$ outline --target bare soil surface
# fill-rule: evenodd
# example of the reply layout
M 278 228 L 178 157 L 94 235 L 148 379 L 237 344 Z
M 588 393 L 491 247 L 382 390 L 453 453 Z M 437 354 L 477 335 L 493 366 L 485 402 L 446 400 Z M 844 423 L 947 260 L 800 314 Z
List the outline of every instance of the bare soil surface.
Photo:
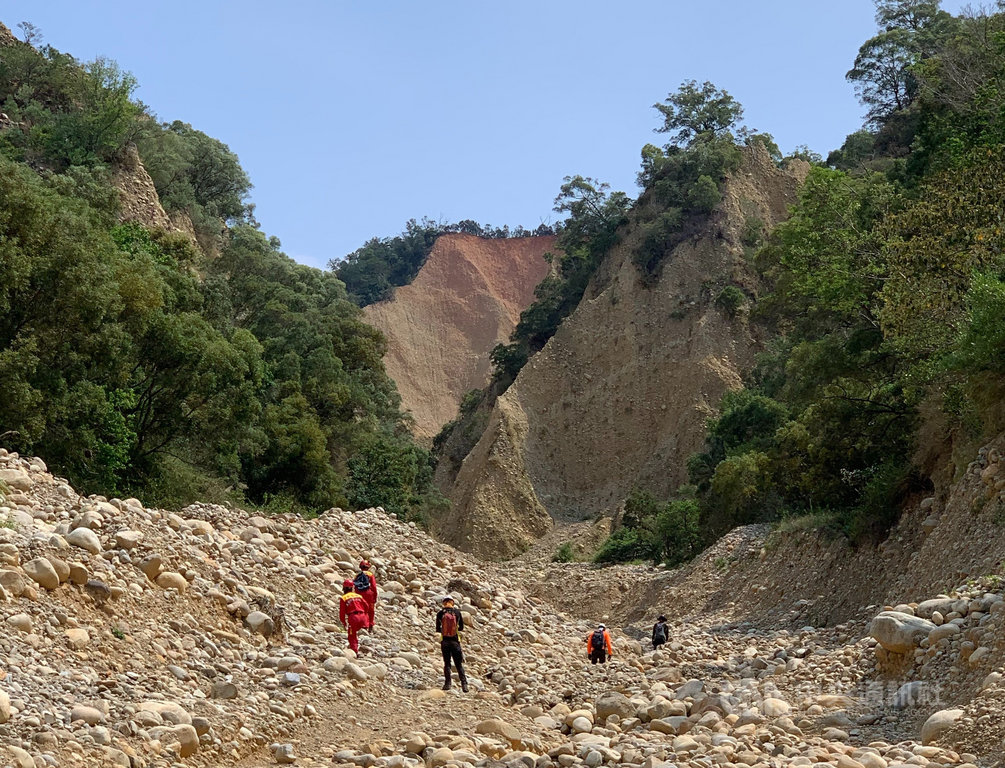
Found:
M 413 283 L 397 289 L 391 300 L 363 308 L 366 321 L 384 332 L 389 342 L 385 362 L 387 372 L 396 383 L 404 405 L 415 420 L 414 432 L 418 437 L 430 441 L 445 423 L 456 417 L 462 394 L 488 384 L 490 369 L 489 353 L 496 344 L 507 343 L 521 312 L 534 301 L 534 288 L 551 270 L 543 255 L 556 247 L 554 236 L 505 239 L 485 239 L 463 234 L 441 235 Z

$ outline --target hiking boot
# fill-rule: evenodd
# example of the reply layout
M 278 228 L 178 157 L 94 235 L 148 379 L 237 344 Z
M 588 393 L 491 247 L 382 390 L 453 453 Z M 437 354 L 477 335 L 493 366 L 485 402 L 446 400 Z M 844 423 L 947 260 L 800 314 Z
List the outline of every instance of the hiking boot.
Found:
M 448 684 L 444 684 L 442 687 L 442 690 L 447 691 L 451 690 L 451 686 L 448 682 Z
M 461 687 L 463 692 L 466 693 L 468 692 L 468 685 L 466 682 L 462 682 Z

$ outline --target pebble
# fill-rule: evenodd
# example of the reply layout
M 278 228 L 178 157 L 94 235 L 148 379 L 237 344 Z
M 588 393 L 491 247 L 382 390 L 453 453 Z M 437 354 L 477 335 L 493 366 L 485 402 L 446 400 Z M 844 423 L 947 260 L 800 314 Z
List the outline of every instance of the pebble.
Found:
M 105 721 L 106 717 L 102 711 L 94 707 L 82 705 L 78 705 L 72 708 L 70 716 L 70 721 L 82 721 L 88 725 L 93 726 Z
M 188 587 L 188 583 L 184 576 L 178 573 L 169 571 L 165 571 L 156 576 L 155 581 L 157 585 L 165 589 L 174 589 L 181 593 L 187 592 Z
M 32 621 L 31 616 L 25 613 L 21 613 L 10 616 L 6 620 L 6 624 L 11 627 L 25 633 L 30 633 L 32 630 Z
M 278 764 L 292 764 L 296 762 L 293 745 L 289 743 L 282 744 L 276 743 L 270 746 L 273 757 Z
M 90 642 L 90 636 L 87 630 L 83 628 L 71 628 L 66 630 L 65 634 L 69 645 L 72 649 L 79 650 L 85 648 Z

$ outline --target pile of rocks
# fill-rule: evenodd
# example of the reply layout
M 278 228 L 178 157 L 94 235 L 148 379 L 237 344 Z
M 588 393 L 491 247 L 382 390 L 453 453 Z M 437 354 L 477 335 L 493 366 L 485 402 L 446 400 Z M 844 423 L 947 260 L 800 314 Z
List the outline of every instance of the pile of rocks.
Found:
M 978 761 L 936 722 L 922 736 L 920 725 L 935 709 L 914 703 L 898 709 L 892 696 L 869 697 L 869 684 L 879 681 L 892 652 L 912 658 L 911 669 L 941 671 L 936 661 L 954 654 L 966 663 L 996 635 L 1003 602 L 994 590 L 953 595 L 951 604 L 896 606 L 899 621 L 931 621 L 933 629 L 911 631 L 911 652 L 889 651 L 859 625 L 767 631 L 740 624 L 725 626 L 709 611 L 676 622 L 670 643 L 654 654 L 642 645 L 648 623 L 616 629 L 614 660 L 606 666 L 589 666 L 584 647 L 591 625 L 562 613 L 563 592 L 529 594 L 539 571 L 531 564 L 487 565 L 453 550 L 379 510 L 330 510 L 312 521 L 288 516 L 267 517 L 201 503 L 175 513 L 146 507 L 138 500 L 79 496 L 66 482 L 49 474 L 43 462 L 0 451 L 0 748 L 9 764 L 20 766 L 324 765 L 549 768 L 660 768 L 664 765 L 727 766 L 835 765 L 844 768 L 892 768 L 897 765 L 964 766 Z M 363 635 L 359 657 L 348 649 L 337 616 L 341 581 L 352 574 L 361 555 L 375 563 L 381 584 L 375 632 Z M 448 591 L 464 613 L 471 694 L 441 691 L 441 663 L 432 617 Z M 954 727 L 980 717 L 963 707 Z M 982 652 L 981 670 L 999 659 Z M 917 711 L 915 721 L 905 722 L 903 711 Z

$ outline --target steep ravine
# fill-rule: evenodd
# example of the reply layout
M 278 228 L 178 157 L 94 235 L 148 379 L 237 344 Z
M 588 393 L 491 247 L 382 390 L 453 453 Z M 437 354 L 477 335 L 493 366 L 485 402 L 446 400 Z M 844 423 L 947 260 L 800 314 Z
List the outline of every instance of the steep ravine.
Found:
M 522 311 L 533 301 L 535 286 L 546 276 L 550 267 L 543 255 L 556 247 L 554 236 L 505 239 L 485 239 L 463 234 L 441 235 L 413 283 L 397 289 L 392 299 L 364 308 L 364 320 L 383 331 L 389 343 L 384 365 L 390 377 L 396 382 L 404 407 L 414 418 L 414 434 L 421 439 L 431 440 L 446 422 L 454 418 L 463 393 L 486 385 L 490 372 L 489 352 L 496 344 L 508 341 Z
M 727 181 L 722 203 L 703 232 L 679 245 L 667 256 L 655 285 L 645 286 L 631 255 L 639 240 L 638 227 L 629 225 L 619 245 L 606 257 L 580 305 L 498 401 L 488 427 L 453 479 L 441 475 L 440 481 L 455 506 L 438 527 L 450 543 L 485 557 L 506 558 L 518 554 L 549 529 L 543 510 L 554 519 L 579 520 L 613 512 L 635 486 L 659 493 L 670 492 L 686 479 L 685 459 L 702 446 L 705 425 L 726 390 L 740 386 L 742 372 L 752 365 L 759 342 L 743 313 L 731 318 L 714 303 L 719 290 L 730 283 L 752 291 L 756 285 L 742 241 L 746 225 L 756 219 L 768 229 L 784 219 L 807 169 L 801 162 L 780 170 L 763 150 L 747 150 L 740 170 Z

